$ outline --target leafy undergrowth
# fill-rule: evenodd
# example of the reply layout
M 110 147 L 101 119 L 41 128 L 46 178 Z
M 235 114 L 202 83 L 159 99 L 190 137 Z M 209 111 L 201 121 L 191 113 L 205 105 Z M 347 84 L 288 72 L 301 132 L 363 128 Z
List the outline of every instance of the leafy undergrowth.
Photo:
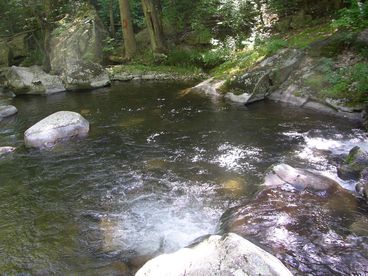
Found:
M 337 66 L 336 61 L 330 58 L 323 58 L 314 73 L 304 80 L 305 85 L 309 86 L 316 94 L 316 96 L 322 99 L 331 98 L 337 100 L 342 100 L 345 104 L 354 106 L 358 104 L 368 103 L 368 61 L 364 57 L 360 57 L 358 62 L 351 64 L 347 64 L 343 66 Z

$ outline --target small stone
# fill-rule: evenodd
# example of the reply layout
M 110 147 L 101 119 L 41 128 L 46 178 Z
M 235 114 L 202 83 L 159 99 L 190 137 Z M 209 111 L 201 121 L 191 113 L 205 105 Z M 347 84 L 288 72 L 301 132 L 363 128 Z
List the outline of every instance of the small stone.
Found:
M 15 151 L 16 149 L 15 147 L 7 146 L 3 147 L 0 147 L 0 157 L 6 155 Z
M 18 112 L 16 107 L 15 107 L 11 105 L 8 105 L 4 106 L 0 106 L 0 121 L 1 119 L 1 118 L 5 118 L 13 115 L 17 113 Z

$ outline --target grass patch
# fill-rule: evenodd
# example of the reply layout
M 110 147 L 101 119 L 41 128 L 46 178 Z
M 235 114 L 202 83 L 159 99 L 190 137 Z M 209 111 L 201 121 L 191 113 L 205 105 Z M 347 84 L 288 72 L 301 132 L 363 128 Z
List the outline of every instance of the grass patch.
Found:
M 330 98 L 339 99 L 343 98 L 348 100 L 350 104 L 367 103 L 368 101 L 368 62 L 361 62 L 351 66 L 338 69 L 340 70 L 333 71 L 326 75 L 327 80 L 331 86 L 321 91 L 323 95 Z
M 287 41 L 288 47 L 294 48 L 298 48 L 302 49 L 305 48 L 312 43 L 318 40 L 320 40 L 326 38 L 330 36 L 336 32 L 336 28 L 332 27 L 330 23 L 325 23 L 325 24 L 317 26 L 307 28 L 302 31 L 296 32 L 284 37 Z
M 304 80 L 305 85 L 308 85 L 315 93 L 318 98 L 323 99 L 329 98 L 336 99 L 345 99 L 349 105 L 354 105 L 368 102 L 368 62 L 360 62 L 353 65 L 339 68 L 334 68 L 334 62 L 330 59 L 326 58 L 322 60 L 315 73 Z
M 228 61 L 225 62 L 211 71 L 211 75 L 218 78 L 228 78 L 233 76 L 239 73 L 249 69 L 256 65 L 257 63 L 266 57 L 276 53 L 279 50 L 288 46 L 286 41 L 278 38 L 274 38 L 258 44 L 254 49 L 247 49 L 236 52 L 231 55 Z
M 199 69 L 194 67 L 179 67 L 175 66 L 157 65 L 150 65 L 134 64 L 130 64 L 128 65 L 122 65 L 114 66 L 112 70 L 114 74 L 122 73 L 143 74 L 153 73 L 172 74 L 183 75 L 188 76 L 200 74 L 203 72 Z

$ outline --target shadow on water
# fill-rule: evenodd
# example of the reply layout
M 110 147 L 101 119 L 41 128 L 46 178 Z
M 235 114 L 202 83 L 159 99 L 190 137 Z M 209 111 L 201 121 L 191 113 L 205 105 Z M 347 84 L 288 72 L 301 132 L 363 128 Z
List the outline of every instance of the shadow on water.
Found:
M 213 104 L 209 99 L 193 94 L 179 94 L 188 84 L 140 83 L 133 82 L 88 92 L 62 93 L 47 97 L 16 97 L 12 103 L 20 110 L 16 117 L 0 122 L 0 145 L 18 146 L 18 151 L 0 161 L 0 273 L 41 275 L 75 273 L 94 275 L 128 275 L 152 256 L 164 252 L 171 252 L 189 244 L 198 237 L 215 232 L 217 223 L 224 211 L 254 196 L 258 192 L 263 172 L 274 163 L 287 162 L 293 165 L 317 169 L 335 177 L 335 169 L 328 156 L 348 152 L 349 142 L 366 144 L 366 138 L 362 132 L 345 121 L 312 112 L 265 102 L 246 107 L 219 102 Z M 49 114 L 62 110 L 80 112 L 91 123 L 91 131 L 86 139 L 56 146 L 53 150 L 42 151 L 25 149 L 23 145 L 23 134 L 26 129 Z M 333 146 L 319 149 L 328 140 Z M 352 254 L 362 248 L 352 247 Z M 330 214 L 331 221 L 339 217 Z M 351 183 L 340 182 L 348 188 Z

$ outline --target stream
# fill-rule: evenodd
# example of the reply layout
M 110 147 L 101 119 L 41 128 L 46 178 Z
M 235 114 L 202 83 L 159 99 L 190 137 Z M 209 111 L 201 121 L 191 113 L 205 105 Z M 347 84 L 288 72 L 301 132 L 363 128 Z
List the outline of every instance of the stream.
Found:
M 339 180 L 336 173 L 336 162 L 357 144 L 368 151 L 368 137 L 355 123 L 316 112 L 265 101 L 248 106 L 217 102 L 200 95 L 182 93 L 191 84 L 130 82 L 88 92 L 67 92 L 46 97 L 24 96 L 13 99 L 11 104 L 18 108 L 18 115 L 0 122 L 0 146 L 17 146 L 17 152 L 0 159 L 0 274 L 43 275 L 57 274 L 100 275 L 130 275 L 147 260 L 163 252 L 172 252 L 187 245 L 200 236 L 215 233 L 221 216 L 226 210 L 254 197 L 260 190 L 264 172 L 273 164 L 286 163 L 292 166 L 316 170 L 336 180 L 346 189 L 353 193 L 355 182 Z M 80 113 L 90 122 L 91 130 L 87 139 L 59 145 L 50 150 L 25 149 L 23 141 L 24 131 L 43 118 L 61 109 Z M 349 230 L 354 237 L 367 239 L 368 235 L 368 213 L 366 207 L 356 210 L 361 216 L 360 231 Z M 368 252 L 351 252 L 363 254 L 368 257 Z

